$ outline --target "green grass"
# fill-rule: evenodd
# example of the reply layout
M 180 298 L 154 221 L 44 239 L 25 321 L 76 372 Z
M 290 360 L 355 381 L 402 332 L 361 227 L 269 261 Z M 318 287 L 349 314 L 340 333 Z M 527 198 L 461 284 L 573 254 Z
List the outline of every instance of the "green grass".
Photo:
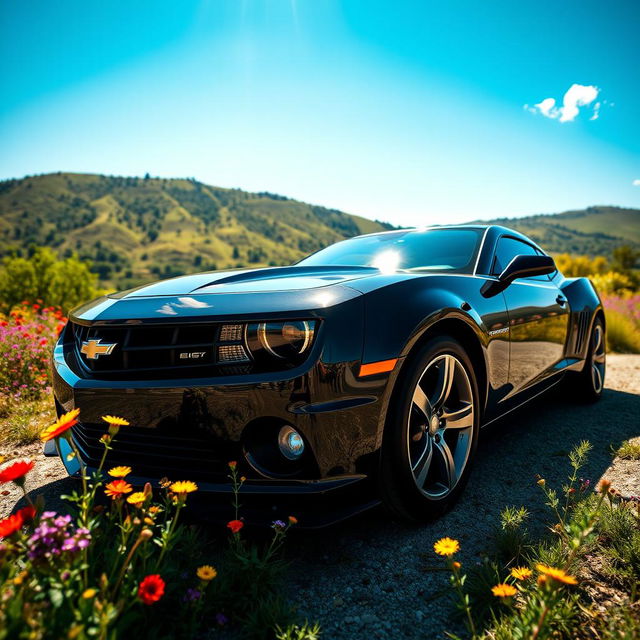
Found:
M 6 446 L 17 445 L 25 445 L 37 441 L 40 433 L 45 427 L 53 423 L 56 419 L 53 400 L 50 396 L 34 401 L 13 402 L 13 401 L 0 402 L 0 445 Z
M 622 443 L 616 452 L 616 456 L 623 459 L 630 460 L 640 460 L 640 439 L 636 439 L 634 440 L 628 440 Z

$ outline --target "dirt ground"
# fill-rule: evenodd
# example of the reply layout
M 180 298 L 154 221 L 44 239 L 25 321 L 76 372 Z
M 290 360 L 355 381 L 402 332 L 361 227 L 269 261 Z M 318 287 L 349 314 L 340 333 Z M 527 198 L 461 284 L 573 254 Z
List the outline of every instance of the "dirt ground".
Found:
M 595 484 L 606 475 L 624 495 L 640 495 L 640 461 L 614 460 L 613 449 L 624 440 L 640 436 L 640 356 L 609 355 L 605 390 L 601 401 L 595 405 L 578 404 L 559 390 L 545 395 L 485 430 L 481 435 L 477 458 L 468 486 L 457 505 L 443 517 L 427 525 L 411 526 L 391 520 L 377 509 L 323 531 L 296 531 L 287 547 L 290 561 L 289 593 L 303 618 L 320 621 L 326 638 L 338 639 L 402 637 L 407 639 L 441 637 L 444 630 L 456 631 L 448 606 L 437 599 L 446 583 L 442 573 L 428 570 L 439 562 L 432 552 L 433 542 L 444 535 L 460 539 L 462 563 L 478 561 L 498 521 L 500 511 L 507 505 L 525 505 L 530 511 L 531 530 L 542 530 L 548 519 L 541 493 L 535 482 L 536 474 L 544 476 L 550 486 L 561 487 L 568 471 L 567 453 L 581 440 L 586 439 L 594 446 L 582 475 Z M 17 450 L 20 455 L 34 458 L 38 462 L 27 483 L 32 496 L 43 493 L 48 509 L 63 508 L 59 496 L 68 492 L 74 484 L 66 478 L 60 459 L 42 457 L 40 443 Z M 0 516 L 6 516 L 20 501 L 20 492 L 12 486 L 1 493 Z

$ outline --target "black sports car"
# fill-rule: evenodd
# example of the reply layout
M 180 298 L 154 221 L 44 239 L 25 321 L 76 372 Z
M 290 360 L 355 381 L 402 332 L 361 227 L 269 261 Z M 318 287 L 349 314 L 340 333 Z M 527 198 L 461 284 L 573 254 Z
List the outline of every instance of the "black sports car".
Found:
M 564 278 L 551 258 L 525 236 L 501 226 L 460 226 L 391 231 L 344 240 L 287 267 L 205 273 L 175 278 L 102 298 L 75 309 L 54 353 L 54 388 L 58 413 L 81 407 L 81 422 L 73 428 L 73 437 L 88 468 L 95 467 L 100 455 L 101 415 L 114 412 L 132 423 L 121 430 L 109 460 L 134 467 L 134 484 L 168 478 L 197 480 L 200 496 L 223 493 L 223 500 L 205 500 L 208 510 L 228 502 L 227 461 L 236 460 L 247 479 L 242 492 L 248 519 L 293 509 L 308 526 L 325 524 L 382 501 L 394 514 L 417 521 L 441 513 L 458 497 L 468 476 L 481 428 L 564 379 L 571 376 L 578 397 L 595 401 L 602 392 L 605 373 L 605 315 L 597 293 L 587 278 Z M 68 446 L 63 439 L 60 453 L 70 474 L 78 473 L 78 460 L 67 460 Z

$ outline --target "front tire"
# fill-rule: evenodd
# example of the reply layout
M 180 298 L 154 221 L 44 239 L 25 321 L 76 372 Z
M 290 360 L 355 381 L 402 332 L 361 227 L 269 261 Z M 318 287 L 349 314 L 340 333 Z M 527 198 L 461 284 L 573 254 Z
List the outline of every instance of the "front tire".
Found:
M 478 389 L 472 365 L 462 346 L 451 337 L 439 336 L 430 341 L 405 364 L 406 372 L 400 380 L 388 412 L 382 449 L 380 487 L 383 503 L 395 515 L 411 521 L 425 521 L 441 515 L 453 505 L 466 483 L 477 446 L 479 423 Z

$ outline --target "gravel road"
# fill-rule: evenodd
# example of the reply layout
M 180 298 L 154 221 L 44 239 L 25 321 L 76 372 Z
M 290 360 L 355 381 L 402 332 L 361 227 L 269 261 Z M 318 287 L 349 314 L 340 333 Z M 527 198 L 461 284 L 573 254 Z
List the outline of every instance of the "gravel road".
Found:
M 432 551 L 434 541 L 443 536 L 457 537 L 462 544 L 461 561 L 469 565 L 479 559 L 504 505 L 526 505 L 531 513 L 531 528 L 542 527 L 546 513 L 534 475 L 538 473 L 557 486 L 567 475 L 566 453 L 579 441 L 587 438 L 594 447 L 583 476 L 596 482 L 606 473 L 616 482 L 616 474 L 627 492 L 640 493 L 640 463 L 615 464 L 611 469 L 612 455 L 611 445 L 640 434 L 640 356 L 609 355 L 606 388 L 601 402 L 594 406 L 573 404 L 554 391 L 482 432 L 475 467 L 463 497 L 449 514 L 428 525 L 410 526 L 390 520 L 381 510 L 374 510 L 355 519 L 318 532 L 301 531 L 293 535 L 288 546 L 291 563 L 289 590 L 302 616 L 322 623 L 324 639 L 386 638 L 423 639 L 444 637 L 444 631 L 460 631 L 450 617 L 450 608 L 439 596 L 446 584 L 446 574 L 426 570 L 442 565 Z M 21 448 L 19 454 L 32 456 L 39 461 L 29 478 L 28 488 L 35 494 L 44 493 L 48 508 L 57 509 L 58 496 L 71 488 L 58 459 L 41 457 L 39 444 Z M 7 516 L 21 495 L 13 488 L 1 493 L 0 517 Z

